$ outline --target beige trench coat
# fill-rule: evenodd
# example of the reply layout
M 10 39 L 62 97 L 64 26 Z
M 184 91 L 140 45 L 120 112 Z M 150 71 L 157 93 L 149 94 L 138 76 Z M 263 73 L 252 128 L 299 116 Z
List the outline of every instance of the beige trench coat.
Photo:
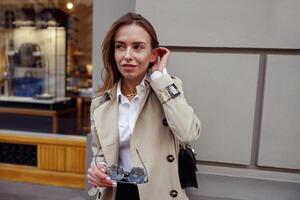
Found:
M 179 142 L 186 143 L 196 140 L 199 136 L 201 127 L 199 119 L 195 115 L 192 108 L 188 105 L 184 97 L 180 79 L 168 75 L 165 75 L 151 82 L 149 76 L 145 79 L 145 86 L 141 88 L 141 105 L 138 111 L 136 124 L 132 135 L 130 144 L 133 166 L 137 166 L 142 167 L 142 164 L 137 154 L 136 150 L 137 148 L 145 165 L 148 173 L 148 182 L 145 184 L 139 184 L 138 188 L 141 200 L 162 200 L 175 199 L 184 200 L 189 199 L 181 188 L 179 180 L 177 156 L 178 154 Z M 116 92 L 117 84 L 104 95 L 94 98 L 91 105 L 91 129 L 93 138 L 92 141 L 92 149 L 94 154 L 98 153 L 102 161 L 110 165 L 118 163 L 119 138 L 118 125 L 118 103 L 116 99 Z M 116 188 L 101 188 L 101 200 L 115 200 Z M 176 85 L 181 94 L 173 99 L 165 87 L 174 83 Z

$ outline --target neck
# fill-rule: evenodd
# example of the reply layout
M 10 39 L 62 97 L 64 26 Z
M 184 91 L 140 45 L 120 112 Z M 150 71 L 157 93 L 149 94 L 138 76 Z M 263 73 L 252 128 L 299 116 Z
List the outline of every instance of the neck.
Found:
M 136 86 L 140 84 L 143 79 L 144 75 L 142 78 L 136 79 L 127 79 L 123 78 L 121 86 L 122 93 L 125 94 L 129 94 L 136 93 Z
M 121 86 L 123 87 L 121 87 L 123 94 L 134 93 L 136 90 L 136 85 L 137 87 L 138 83 L 132 82 L 124 79 L 122 80 L 122 84 Z

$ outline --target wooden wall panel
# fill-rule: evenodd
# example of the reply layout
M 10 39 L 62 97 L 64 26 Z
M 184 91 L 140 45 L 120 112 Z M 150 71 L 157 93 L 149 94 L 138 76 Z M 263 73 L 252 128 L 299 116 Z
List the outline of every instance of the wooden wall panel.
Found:
M 49 134 L 32 134 L 34 133 L 27 134 L 24 132 L 20 133 L 10 132 L 0 132 L 0 142 L 19 144 L 26 144 L 37 145 L 37 167 L 32 167 L 20 165 L 0 163 L 0 179 L 42 184 L 78 188 L 84 188 L 85 174 L 85 154 L 86 138 L 79 136 L 62 136 L 58 134 L 54 135 Z
M 38 168 L 45 170 L 58 171 L 65 171 L 65 157 L 66 159 L 65 152 L 65 147 L 58 145 L 47 145 L 43 144 L 38 146 L 38 156 L 39 156 L 38 160 L 42 160 L 38 163 Z
M 85 148 L 75 147 L 66 147 L 66 167 L 65 171 L 70 172 L 83 174 L 85 171 Z

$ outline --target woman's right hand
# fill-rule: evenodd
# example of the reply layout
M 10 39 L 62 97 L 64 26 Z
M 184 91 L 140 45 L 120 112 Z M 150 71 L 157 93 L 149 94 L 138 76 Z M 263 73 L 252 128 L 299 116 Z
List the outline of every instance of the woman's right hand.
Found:
M 116 187 L 117 183 L 114 181 L 112 181 L 106 173 L 106 171 L 105 166 L 101 167 L 98 167 L 94 164 L 92 164 L 90 168 L 88 170 L 87 178 L 89 183 L 96 187 Z
M 171 53 L 170 50 L 164 47 L 157 47 L 154 51 L 156 52 L 157 56 L 158 56 L 150 70 L 152 71 L 150 72 L 158 71 L 163 72 L 163 69 L 167 67 L 168 60 Z

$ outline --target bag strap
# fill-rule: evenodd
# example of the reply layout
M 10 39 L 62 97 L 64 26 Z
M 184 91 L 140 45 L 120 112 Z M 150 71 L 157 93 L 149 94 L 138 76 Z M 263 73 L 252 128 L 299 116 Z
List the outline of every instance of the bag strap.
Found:
M 196 154 L 195 151 L 191 146 L 190 144 L 179 143 L 179 149 L 186 149 L 186 148 L 190 149 L 193 153 L 196 158 Z
M 180 149 L 183 148 L 183 149 L 187 148 L 191 148 L 191 145 L 190 144 L 180 143 L 179 144 Z

